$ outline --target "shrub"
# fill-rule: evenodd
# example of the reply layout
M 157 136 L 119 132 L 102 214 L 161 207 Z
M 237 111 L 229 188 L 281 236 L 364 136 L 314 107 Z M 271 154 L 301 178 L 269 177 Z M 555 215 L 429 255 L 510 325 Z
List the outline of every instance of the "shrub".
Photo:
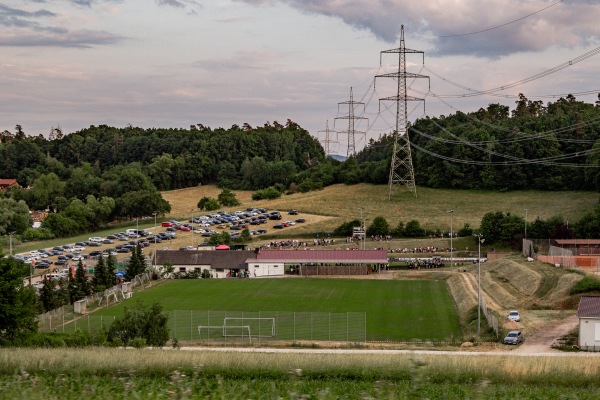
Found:
M 276 189 L 276 188 L 272 186 L 270 187 L 265 189 L 259 190 L 252 194 L 252 200 L 266 200 L 277 199 L 281 197 L 282 192 Z
M 227 207 L 232 206 L 236 206 L 240 205 L 240 203 L 237 199 L 235 193 L 234 193 L 228 189 L 224 188 L 222 191 L 218 196 L 218 200 L 220 204 Z
M 146 340 L 147 345 L 161 347 L 168 341 L 169 335 L 167 324 L 168 320 L 168 316 L 162 313 L 162 307 L 159 303 L 155 303 L 149 308 L 139 301 L 137 301 L 132 309 L 125 307 L 124 317 L 115 320 L 108 331 L 108 340 L 112 342 L 119 339 L 126 345 L 137 338 L 142 338 Z
M 333 234 L 334 236 L 338 236 L 349 237 L 353 235 L 353 228 L 356 227 L 360 227 L 362 222 L 357 219 L 350 221 L 342 224 L 336 228 L 334 229 Z
M 578 282 L 571 288 L 570 293 L 571 295 L 583 293 L 595 292 L 600 291 L 600 280 L 596 278 L 588 276 L 586 276 Z
M 216 199 L 204 196 L 204 197 L 200 199 L 197 205 L 197 207 L 201 210 L 212 211 L 217 210 L 221 207 L 219 202 Z
M 130 346 L 134 348 L 139 349 L 146 347 L 146 339 L 138 337 L 135 338 L 129 342 Z

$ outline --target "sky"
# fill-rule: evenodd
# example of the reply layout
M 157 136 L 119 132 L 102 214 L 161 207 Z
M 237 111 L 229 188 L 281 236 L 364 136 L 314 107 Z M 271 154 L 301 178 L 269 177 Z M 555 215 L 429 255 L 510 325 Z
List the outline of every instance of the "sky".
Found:
M 195 123 L 214 128 L 293 121 L 323 141 L 327 125 L 331 130 L 329 152 L 346 155 L 350 91 L 355 102 L 354 115 L 363 118 L 355 121 L 357 150 L 367 142 L 395 129 L 395 104 L 377 99 L 396 95 L 396 79 L 373 77 L 398 70 L 398 54 L 379 53 L 399 47 L 400 25 L 404 25 L 405 48 L 424 52 L 424 65 L 421 53 L 406 56 L 406 71 L 430 77 L 408 80 L 409 94 L 426 100 L 408 103 L 409 120 L 472 111 L 496 102 L 514 108 L 519 92 L 531 100 L 553 101 L 571 92 L 584 102 L 598 101 L 600 56 L 589 53 L 600 46 L 600 6 L 597 0 L 303 0 L 0 0 L 0 129 L 13 132 L 18 123 L 28 135 L 47 134 L 58 126 L 67 134 L 95 125 L 134 126 L 145 128 L 188 128 Z

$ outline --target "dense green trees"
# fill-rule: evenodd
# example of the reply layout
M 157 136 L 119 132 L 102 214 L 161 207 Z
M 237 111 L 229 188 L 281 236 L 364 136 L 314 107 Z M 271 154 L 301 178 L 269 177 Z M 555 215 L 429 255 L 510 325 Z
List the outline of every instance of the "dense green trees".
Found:
M 133 280 L 134 277 L 143 273 L 146 272 L 147 268 L 146 262 L 140 245 L 138 244 L 133 250 L 130 258 L 125 267 L 125 274 L 124 278 L 129 281 Z
M 24 285 L 24 280 L 30 273 L 30 267 L 22 262 L 5 256 L 0 253 L 0 344 L 5 344 L 13 341 L 18 338 L 22 338 L 37 331 L 37 300 L 33 288 Z

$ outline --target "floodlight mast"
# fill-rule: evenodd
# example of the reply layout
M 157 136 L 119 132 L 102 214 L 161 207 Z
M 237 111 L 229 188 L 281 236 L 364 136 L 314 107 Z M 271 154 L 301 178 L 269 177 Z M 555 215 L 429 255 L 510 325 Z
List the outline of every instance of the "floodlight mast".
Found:
M 485 240 L 480 233 L 475 235 L 478 239 L 478 331 L 477 335 L 480 336 L 481 328 L 481 245 Z

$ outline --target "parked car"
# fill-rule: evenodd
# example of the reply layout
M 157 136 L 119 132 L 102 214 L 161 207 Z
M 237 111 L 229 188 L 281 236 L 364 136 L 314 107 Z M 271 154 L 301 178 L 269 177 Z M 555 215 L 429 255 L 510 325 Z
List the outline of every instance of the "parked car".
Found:
M 101 241 L 103 242 L 101 243 L 106 244 L 112 244 L 114 243 L 113 240 L 112 240 L 108 238 Z
M 516 310 L 511 310 L 508 315 L 508 319 L 512 321 L 519 322 L 521 319 L 519 312 Z
M 503 342 L 505 344 L 512 344 L 516 345 L 523 342 L 523 337 L 521 332 L 519 331 L 510 331 L 504 339 Z
M 173 223 L 171 222 L 165 222 L 167 221 L 161 223 L 162 228 L 163 227 L 172 227 L 173 225 Z
M 305 219 L 303 218 L 298 218 L 300 219 L 296 219 L 295 222 L 298 223 L 304 223 L 305 221 Z
M 290 210 L 288 214 L 291 215 L 298 215 L 298 211 L 296 210 Z
M 103 240 L 103 238 L 101 237 L 91 237 L 87 240 L 90 242 L 102 242 Z

